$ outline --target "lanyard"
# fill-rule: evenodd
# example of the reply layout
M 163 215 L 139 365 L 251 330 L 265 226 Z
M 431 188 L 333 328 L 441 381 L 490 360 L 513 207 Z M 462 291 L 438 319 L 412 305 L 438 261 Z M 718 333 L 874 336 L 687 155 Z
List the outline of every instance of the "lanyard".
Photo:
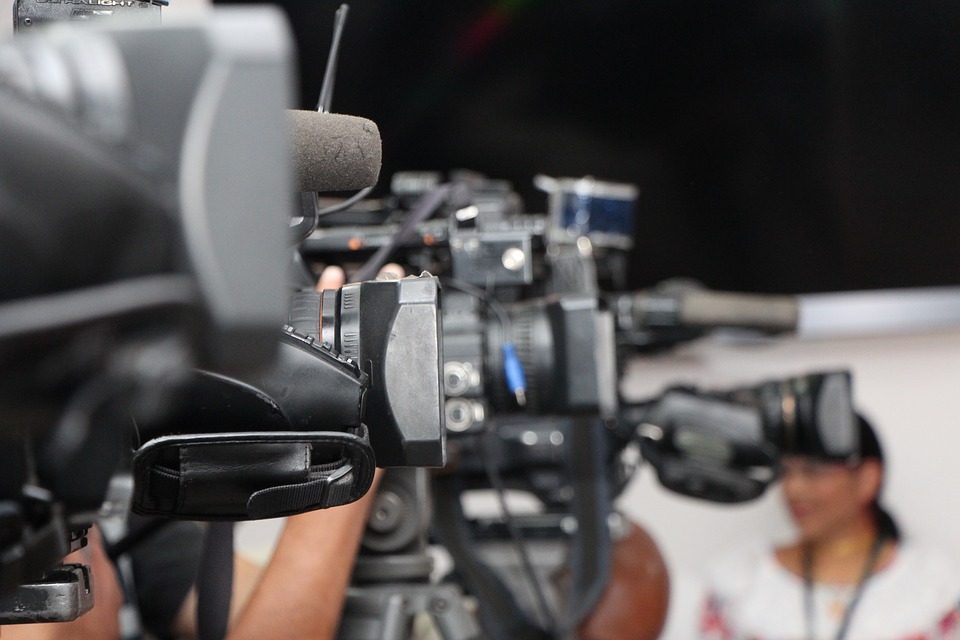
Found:
M 843 640 L 846 636 L 853 613 L 862 596 L 867 580 L 872 574 L 881 551 L 886 540 L 886 535 L 878 534 L 874 540 L 868 557 L 864 565 L 862 574 L 855 588 L 853 595 L 844 612 L 843 618 L 837 632 L 836 640 Z M 815 620 L 813 594 L 813 557 L 812 550 L 809 545 L 804 548 L 803 555 L 804 603 L 805 607 L 807 640 L 815 640 L 814 627 Z

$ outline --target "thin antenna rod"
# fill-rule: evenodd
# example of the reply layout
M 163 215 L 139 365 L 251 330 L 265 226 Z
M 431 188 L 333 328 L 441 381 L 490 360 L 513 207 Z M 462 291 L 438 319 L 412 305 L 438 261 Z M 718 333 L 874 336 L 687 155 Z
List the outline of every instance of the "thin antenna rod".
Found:
M 331 105 L 336 73 L 341 35 L 343 31 L 349 9 L 348 4 L 341 4 L 335 14 L 335 20 L 333 36 L 317 107 L 317 111 L 321 113 L 329 113 Z

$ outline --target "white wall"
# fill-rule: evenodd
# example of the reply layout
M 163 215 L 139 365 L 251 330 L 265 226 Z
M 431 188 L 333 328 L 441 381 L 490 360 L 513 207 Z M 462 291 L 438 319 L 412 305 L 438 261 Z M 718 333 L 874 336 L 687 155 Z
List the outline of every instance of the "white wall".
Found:
M 661 356 L 640 358 L 632 363 L 623 383 L 626 396 L 637 400 L 655 395 L 665 386 L 682 382 L 717 388 L 828 368 L 849 367 L 854 373 L 854 396 L 858 405 L 873 421 L 887 452 L 888 468 L 885 501 L 909 537 L 943 548 L 955 558 L 960 560 L 960 467 L 957 463 L 960 436 L 954 403 L 960 393 L 960 329 L 929 333 L 881 337 L 810 340 L 783 338 L 765 344 L 737 345 L 706 339 Z M 620 507 L 650 530 L 667 561 L 676 588 L 667 637 L 673 640 L 689 640 L 697 603 L 696 579 L 708 559 L 745 540 L 778 540 L 792 535 L 776 490 L 755 503 L 742 506 L 712 505 L 670 494 L 657 484 L 652 468 L 643 469 L 621 497 Z

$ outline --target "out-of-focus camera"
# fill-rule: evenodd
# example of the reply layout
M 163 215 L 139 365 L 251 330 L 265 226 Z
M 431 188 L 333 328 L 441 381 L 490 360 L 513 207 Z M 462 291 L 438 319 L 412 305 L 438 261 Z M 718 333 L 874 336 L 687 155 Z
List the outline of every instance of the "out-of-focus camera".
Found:
M 0 623 L 71 620 L 92 604 L 86 572 L 54 569 L 65 554 L 85 544 L 85 529 L 98 516 L 111 478 L 135 445 L 133 507 L 142 512 L 184 518 L 233 520 L 268 517 L 343 504 L 361 497 L 370 485 L 375 465 L 443 465 L 444 435 L 440 393 L 439 286 L 432 276 L 349 285 L 329 294 L 321 335 L 319 298 L 303 293 L 292 306 L 290 224 L 295 218 L 289 123 L 293 47 L 286 21 L 277 9 L 219 10 L 197 25 L 149 26 L 158 3 L 51 3 L 23 0 L 14 8 L 19 35 L 0 44 L 0 327 L 0 441 L 0 596 Z M 25 604 L 39 589 L 76 605 L 59 610 Z
M 717 502 L 744 502 L 760 496 L 777 478 L 781 453 L 800 450 L 842 460 L 848 459 L 858 451 L 859 437 L 852 397 L 850 373 L 845 371 L 832 371 L 764 382 L 754 386 L 712 393 L 681 387 L 668 390 L 657 400 L 634 411 L 631 422 L 635 424 L 643 457 L 655 467 L 660 482 L 667 488 L 682 494 Z

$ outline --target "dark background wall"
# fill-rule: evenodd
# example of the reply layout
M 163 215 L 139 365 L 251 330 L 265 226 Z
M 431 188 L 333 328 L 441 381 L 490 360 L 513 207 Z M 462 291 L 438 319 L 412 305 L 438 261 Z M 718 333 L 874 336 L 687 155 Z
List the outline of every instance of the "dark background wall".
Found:
M 960 284 L 960 4 L 953 0 L 725 0 L 630 0 L 368 1 L 353 2 L 343 43 L 333 110 L 373 118 L 380 126 L 384 143 L 384 177 L 397 170 L 468 168 L 513 181 L 532 211 L 543 211 L 546 199 L 530 185 L 535 173 L 633 182 L 642 189 L 631 278 L 638 288 L 671 276 L 692 276 L 712 287 L 753 291 L 798 292 Z M 303 107 L 315 107 L 337 1 L 285 0 L 300 46 Z

